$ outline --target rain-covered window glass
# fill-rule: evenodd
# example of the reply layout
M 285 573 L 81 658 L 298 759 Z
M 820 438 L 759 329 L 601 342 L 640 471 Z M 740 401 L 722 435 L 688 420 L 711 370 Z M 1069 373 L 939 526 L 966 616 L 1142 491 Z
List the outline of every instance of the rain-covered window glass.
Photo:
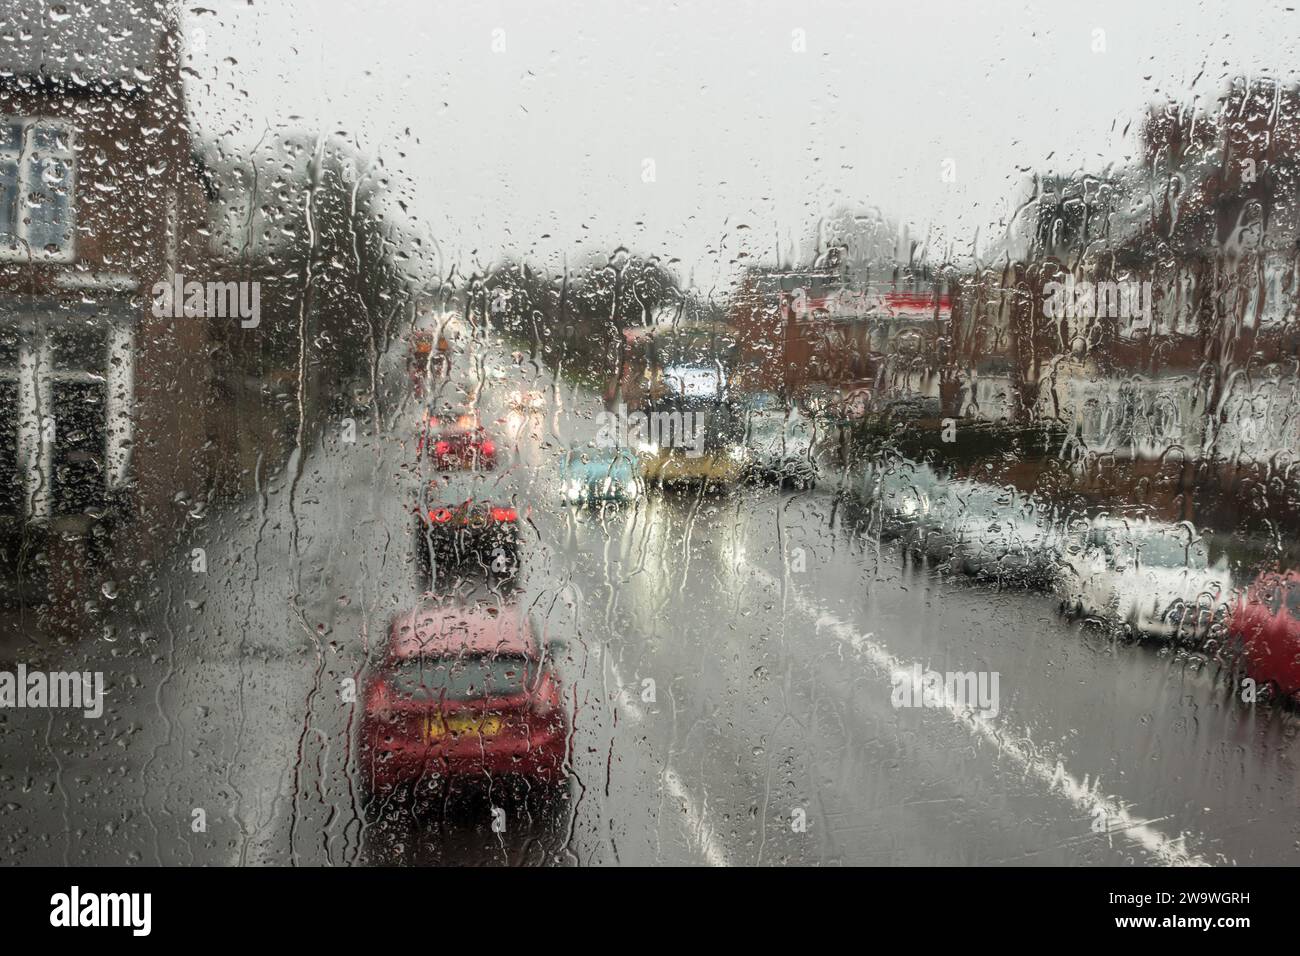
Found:
M 53 452 L 53 493 L 55 514 L 83 514 L 104 506 L 106 487 L 105 463 L 107 412 L 106 404 L 107 386 L 105 372 L 108 359 L 108 328 L 105 323 L 73 320 L 52 325 L 47 329 L 51 358 L 51 411 L 54 419 Z
M 13 519 L 21 514 L 22 497 L 18 459 L 19 379 L 19 336 L 17 323 L 0 321 L 0 514 Z
M 75 225 L 75 157 L 72 144 L 73 128 L 69 123 L 45 119 L 0 117 L 0 235 L 3 239 L 0 254 L 10 257 L 31 257 L 35 259 L 66 261 L 73 256 Z
M 1300 14 L 1284 4 L 1098 0 L 1056 11 L 1037 0 L 768 4 L 598 2 L 30 0 L 0 4 L 0 863 L 152 866 L 645 865 L 1271 866 L 1300 864 Z M 17 696 L 18 673 L 87 674 L 92 696 L 40 699 Z
M 19 201 L 21 193 L 20 173 L 23 168 L 24 125 L 19 121 L 5 117 L 0 117 L 0 240 L 5 248 L 11 251 L 17 245 L 22 217 Z

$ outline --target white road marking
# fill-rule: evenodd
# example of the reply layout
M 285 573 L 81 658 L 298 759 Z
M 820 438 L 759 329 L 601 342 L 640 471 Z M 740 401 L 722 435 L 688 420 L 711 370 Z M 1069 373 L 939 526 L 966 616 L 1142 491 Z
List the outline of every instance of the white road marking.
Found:
M 720 844 L 715 838 L 707 817 L 707 812 L 702 808 L 697 809 L 693 798 L 671 766 L 666 765 L 663 774 L 664 783 L 668 790 L 683 806 L 683 811 L 687 821 L 688 833 L 692 836 L 710 865 L 717 867 L 725 867 L 730 865 Z
M 730 865 L 721 844 L 716 838 L 709 822 L 706 808 L 698 806 L 675 770 L 666 762 L 661 776 L 666 789 L 682 806 L 688 835 L 711 866 L 725 867 Z M 637 701 L 633 692 L 623 681 L 611 655 L 606 652 L 602 654 L 608 664 L 611 675 L 618 689 L 616 702 L 626 717 L 636 723 L 644 722 L 645 714 Z
M 1134 818 L 1119 799 L 1096 791 L 1069 772 L 1061 760 L 1052 761 L 1032 752 L 1014 741 L 998 722 L 972 713 L 944 692 L 942 700 L 943 707 L 956 723 L 990 745 L 1024 772 L 1045 785 L 1050 792 L 1058 792 L 1089 817 L 1100 809 L 1108 823 L 1106 832 L 1116 834 L 1130 841 L 1167 866 L 1208 866 L 1210 862 L 1185 848 L 1185 834 L 1172 839 L 1147 821 Z M 874 668 L 890 680 L 895 673 L 911 671 L 915 663 L 895 656 L 869 634 L 864 635 L 806 599 L 791 585 L 786 592 L 798 610 L 815 621 L 818 629 L 824 628 L 856 651 Z M 757 568 L 749 567 L 750 574 L 779 591 L 782 582 Z M 1014 739 L 1027 739 L 1027 735 L 1019 734 Z

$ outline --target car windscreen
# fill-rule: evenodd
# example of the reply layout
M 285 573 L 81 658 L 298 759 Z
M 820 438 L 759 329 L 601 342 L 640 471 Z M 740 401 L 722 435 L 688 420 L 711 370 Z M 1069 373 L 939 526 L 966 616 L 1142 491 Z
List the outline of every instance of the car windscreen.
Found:
M 1286 588 L 1285 595 L 1285 602 L 1289 615 L 1293 620 L 1300 621 L 1300 586 L 1291 581 Z
M 441 700 L 464 701 L 521 694 L 529 683 L 534 668 L 527 658 L 519 655 L 473 655 L 450 657 L 427 656 L 405 659 L 395 664 L 390 671 L 391 685 L 398 696 L 415 700 Z
M 603 471 L 618 473 L 633 466 L 635 459 L 629 454 L 625 453 L 573 452 L 566 457 L 566 469 L 570 471 L 598 472 Z
M 1177 537 L 1163 534 L 1136 537 L 1132 542 L 1138 551 L 1141 563 L 1149 567 L 1188 568 L 1195 570 L 1202 570 L 1208 567 L 1207 556 L 1203 548 L 1196 544 L 1189 545 Z
M 752 411 L 748 416 L 746 422 L 750 438 L 759 438 L 780 437 L 785 430 L 787 419 L 784 410 L 777 408 Z
M 986 518 L 991 519 L 1013 513 L 1014 505 L 996 490 L 984 490 L 966 486 L 953 486 L 946 500 L 948 506 L 958 515 L 982 519 Z
M 1259 602 L 1265 606 L 1271 614 L 1276 615 L 1280 613 L 1284 602 L 1289 617 L 1293 620 L 1300 621 L 1300 583 L 1292 581 L 1281 581 L 1277 579 L 1273 579 L 1260 586 L 1257 592 Z

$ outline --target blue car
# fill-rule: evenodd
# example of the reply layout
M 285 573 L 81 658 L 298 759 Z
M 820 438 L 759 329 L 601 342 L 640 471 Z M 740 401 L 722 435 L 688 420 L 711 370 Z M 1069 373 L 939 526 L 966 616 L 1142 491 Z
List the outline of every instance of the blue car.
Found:
M 567 503 L 576 505 L 626 501 L 638 498 L 645 492 L 640 462 L 636 455 L 627 449 L 607 449 L 593 449 L 570 452 L 566 457 L 561 475 L 561 493 Z

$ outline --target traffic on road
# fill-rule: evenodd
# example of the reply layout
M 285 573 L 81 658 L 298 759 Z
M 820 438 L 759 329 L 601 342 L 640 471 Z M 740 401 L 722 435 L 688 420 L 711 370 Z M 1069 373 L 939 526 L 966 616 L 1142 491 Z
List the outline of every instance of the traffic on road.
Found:
M 38 867 L 1289 867 L 1300 861 L 1300 283 L 1300 88 L 1291 13 L 1095 4 L 1096 31 L 1010 5 L 940 4 L 882 44 L 888 15 L 831 0 L 794 12 L 556 1 L 546 12 L 407 2 L 188 6 L 167 0 L 27 5 L 0 12 L 0 844 L 6 864 Z M 1187 17 L 1187 34 L 1153 49 L 1132 39 Z M 1132 885 L 1115 882 L 1108 917 L 1137 906 Z

